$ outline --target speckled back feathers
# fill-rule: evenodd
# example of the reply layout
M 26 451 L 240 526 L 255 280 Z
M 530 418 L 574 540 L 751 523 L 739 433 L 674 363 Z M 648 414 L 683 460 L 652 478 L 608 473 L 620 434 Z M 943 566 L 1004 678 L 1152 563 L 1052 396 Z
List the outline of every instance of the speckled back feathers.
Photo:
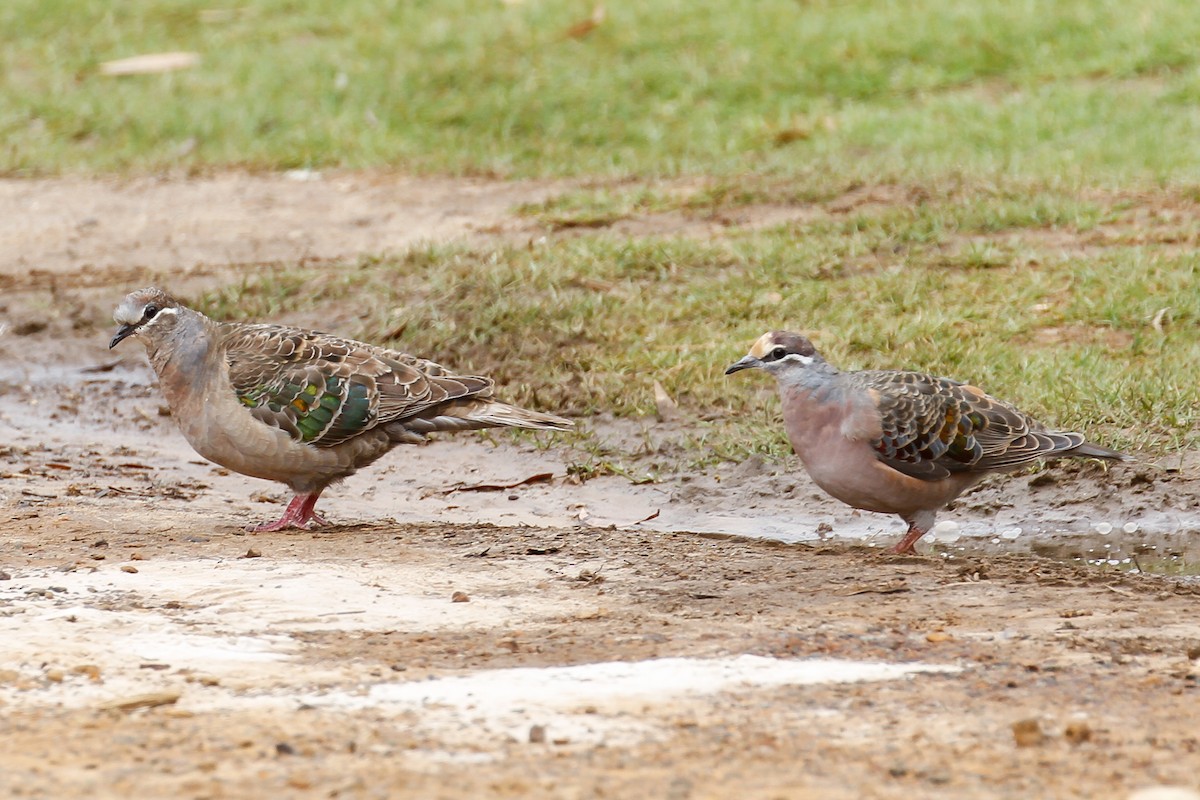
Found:
M 409 355 L 321 333 L 279 326 L 228 324 L 222 327 L 223 346 L 231 383 L 240 401 L 262 422 L 280 428 L 313 446 L 332 446 L 373 427 L 412 418 L 456 400 L 491 398 L 493 381 L 479 376 L 456 376 L 435 363 Z
M 881 460 L 896 470 L 916 478 L 935 480 L 958 472 L 983 472 L 1008 470 L 1042 458 L 1068 454 L 1086 442 L 1080 433 L 1051 431 L 1024 412 L 968 384 L 922 373 L 898 371 L 865 371 L 842 374 L 840 378 L 868 393 L 879 415 L 882 434 L 871 444 Z M 1114 452 L 1095 447 L 1094 457 L 1121 457 Z

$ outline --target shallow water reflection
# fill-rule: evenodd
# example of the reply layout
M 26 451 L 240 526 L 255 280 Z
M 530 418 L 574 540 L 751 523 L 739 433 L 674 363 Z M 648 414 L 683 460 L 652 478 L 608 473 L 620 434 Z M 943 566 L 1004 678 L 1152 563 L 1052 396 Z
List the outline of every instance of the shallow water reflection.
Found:
M 946 558 L 1007 553 L 1029 553 L 1062 561 L 1070 561 L 1095 567 L 1102 570 L 1125 571 L 1184 577 L 1200 577 L 1200 531 L 1190 530 L 1170 533 L 1159 533 L 1112 531 L 1108 533 L 1093 532 L 1084 534 L 1041 534 L 1010 538 L 991 538 L 964 537 L 952 542 L 933 541 L 932 550 Z

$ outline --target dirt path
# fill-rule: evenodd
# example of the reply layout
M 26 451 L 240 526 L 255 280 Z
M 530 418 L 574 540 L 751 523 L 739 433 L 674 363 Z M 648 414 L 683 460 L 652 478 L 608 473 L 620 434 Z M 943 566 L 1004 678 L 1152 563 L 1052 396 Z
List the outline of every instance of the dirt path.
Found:
M 395 254 L 423 241 L 443 241 L 484 233 L 494 235 L 521 222 L 512 213 L 518 204 L 543 200 L 556 190 L 551 182 L 505 183 L 466 179 L 418 179 L 386 175 L 295 173 L 283 175 L 224 174 L 191 180 L 66 178 L 40 181 L 0 180 L 0 275 L 53 274 L 92 274 L 95 270 L 141 268 L 184 270 L 197 266 L 338 258 L 360 254 Z
M 510 209 L 555 190 L 548 186 L 340 175 L 320 181 L 229 175 L 193 182 L 0 182 L 0 400 L 0 792 L 6 796 L 351 797 L 1124 797 L 1151 784 L 1195 785 L 1200 771 L 1200 629 L 1191 579 L 1124 573 L 1130 567 L 1189 572 L 1196 560 L 1197 465 L 1189 458 L 1102 475 L 1085 466 L 991 482 L 959 503 L 930 556 L 897 559 L 855 543 L 815 541 L 828 530 L 874 542 L 898 535 L 898 523 L 852 512 L 824 498 L 789 466 L 748 462 L 640 487 L 613 477 L 576 484 L 565 477 L 575 453 L 502 438 L 448 437 L 428 447 L 404 449 L 329 495 L 325 509 L 340 526 L 320 533 L 244 534 L 242 524 L 276 513 L 285 493 L 202 463 L 172 427 L 140 356 L 113 362 L 103 346 L 111 303 L 147 273 L 200 285 L 235 277 L 240 263 L 399 250 L 417 241 L 519 234 L 525 224 Z M 687 430 L 648 422 L 599 422 L 601 435 L 669 443 Z M 515 482 L 542 471 L 555 478 L 502 491 L 471 491 L 474 484 Z M 803 543 L 731 538 L 729 532 Z

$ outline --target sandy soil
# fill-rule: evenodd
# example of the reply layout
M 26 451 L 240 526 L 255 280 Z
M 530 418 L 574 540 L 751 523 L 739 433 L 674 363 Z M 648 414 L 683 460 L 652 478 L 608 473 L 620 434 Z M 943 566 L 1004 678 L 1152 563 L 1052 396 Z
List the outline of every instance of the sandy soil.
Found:
M 139 353 L 113 358 L 104 348 L 111 304 L 150 275 L 193 285 L 231 279 L 249 263 L 347 257 L 429 239 L 529 234 L 511 207 L 555 190 L 547 185 L 415 180 L 377 176 L 327 176 L 319 181 L 229 174 L 200 181 L 0 182 L 0 325 L 0 642 L 0 792 L 7 796 L 350 797 L 1121 797 L 1156 783 L 1195 787 L 1200 769 L 1200 631 L 1193 578 L 1196 565 L 1197 462 L 1188 457 L 1101 472 L 1087 464 L 991 481 L 958 503 L 921 558 L 885 556 L 876 546 L 900 535 L 899 522 L 849 511 L 822 497 L 793 466 L 749 462 L 636 487 L 612 476 L 579 484 L 566 479 L 571 451 L 503 437 L 462 436 L 399 451 L 322 501 L 336 527 L 313 533 L 245 534 L 243 524 L 278 513 L 285 492 L 202 463 L 172 427 Z M 670 452 L 685 430 L 648 421 L 594 421 L 601 437 L 635 437 Z M 552 480 L 484 492 L 546 471 Z

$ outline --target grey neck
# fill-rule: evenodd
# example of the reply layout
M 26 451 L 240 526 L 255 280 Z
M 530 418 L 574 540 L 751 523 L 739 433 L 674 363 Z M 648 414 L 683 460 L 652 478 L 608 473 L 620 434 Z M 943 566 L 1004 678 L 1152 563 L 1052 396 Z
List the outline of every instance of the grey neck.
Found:
M 201 313 L 180 307 L 175 325 L 147 343 L 147 353 L 151 364 L 168 394 L 173 390 L 199 389 L 213 372 L 206 367 L 215 343 L 215 324 Z
M 824 360 L 819 359 L 808 365 L 793 367 L 778 371 L 775 376 L 782 391 L 800 391 L 813 392 L 828 386 L 839 373 L 837 369 Z

